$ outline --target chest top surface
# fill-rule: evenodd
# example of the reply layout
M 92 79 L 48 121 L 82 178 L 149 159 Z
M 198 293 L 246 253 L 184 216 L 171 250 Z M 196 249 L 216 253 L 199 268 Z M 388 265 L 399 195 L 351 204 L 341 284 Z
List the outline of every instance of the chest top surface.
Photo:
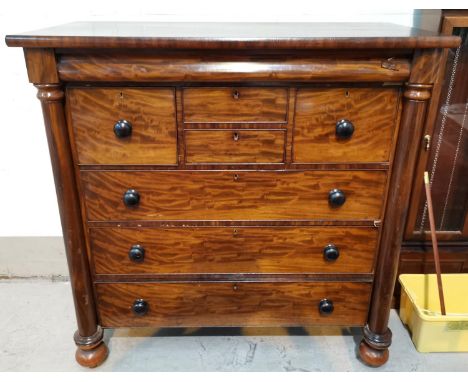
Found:
M 7 46 L 62 48 L 93 48 L 97 47 L 120 48 L 188 48 L 219 49 L 226 48 L 253 49 L 350 49 L 363 48 L 367 49 L 390 48 L 412 49 L 417 48 L 439 48 L 456 47 L 459 43 L 459 36 L 442 36 L 433 32 L 386 23 L 214 23 L 180 22 L 176 23 L 156 22 L 76 22 L 31 32 L 6 36 Z

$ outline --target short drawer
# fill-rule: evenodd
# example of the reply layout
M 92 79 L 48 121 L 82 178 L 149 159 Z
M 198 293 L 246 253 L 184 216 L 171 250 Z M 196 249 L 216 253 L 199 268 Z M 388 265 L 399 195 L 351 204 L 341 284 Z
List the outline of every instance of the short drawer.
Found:
M 242 130 L 185 130 L 186 158 L 186 163 L 280 163 L 284 162 L 285 147 L 285 130 L 261 130 L 246 129 Z
M 366 219 L 375 220 L 380 218 L 386 179 L 386 171 L 242 171 L 82 171 L 81 175 L 88 219 L 92 221 L 149 220 L 278 220 Z M 344 202 L 341 206 L 336 204 L 339 201 Z
M 196 87 L 183 89 L 183 114 L 185 123 L 287 123 L 288 88 L 248 87 L 240 87 L 236 88 L 226 87 L 207 88 Z
M 169 165 L 177 163 L 177 137 L 175 103 L 175 94 L 173 89 L 167 88 L 69 88 L 68 93 L 68 105 L 70 113 L 77 158 L 80 164 L 154 164 Z
M 378 232 L 377 228 L 355 227 L 340 227 L 327 226 L 323 227 L 203 227 L 169 228 L 90 228 L 90 243 L 96 274 L 202 274 L 235 273 L 368 273 L 372 272 Z
M 148 326 L 181 327 L 216 326 L 224 327 L 233 326 L 298 326 L 319 324 L 334 325 L 361 326 L 366 321 L 371 288 L 371 283 L 347 282 L 204 282 L 179 283 L 110 283 L 96 284 L 98 307 L 101 325 L 105 327 L 131 327 Z M 330 311 L 333 305 L 333 312 L 321 313 L 319 307 L 322 301 L 322 311 Z
M 294 134 L 294 143 L 293 160 L 298 163 L 325 162 L 336 163 L 355 162 L 389 162 L 397 120 L 399 100 L 399 93 L 398 89 L 366 88 L 340 88 L 338 89 L 299 89 L 297 95 Z

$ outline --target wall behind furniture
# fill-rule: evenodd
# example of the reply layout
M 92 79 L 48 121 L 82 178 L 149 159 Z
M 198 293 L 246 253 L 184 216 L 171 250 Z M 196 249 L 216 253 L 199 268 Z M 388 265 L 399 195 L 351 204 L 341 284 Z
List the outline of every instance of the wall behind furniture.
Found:
M 292 0 L 283 2 L 241 0 L 230 2 L 199 0 L 180 0 L 172 2 L 147 1 L 141 2 L 116 0 L 109 2 L 99 2 L 95 0 L 82 0 L 74 2 L 63 2 L 44 0 L 35 2 L 22 0 L 3 2 L 0 9 L 0 35 L 13 34 L 69 22 L 86 20 L 95 21 L 197 21 L 297 22 L 389 22 L 408 26 L 421 25 L 426 29 L 434 26 L 434 21 L 439 19 L 439 11 L 416 12 L 412 9 L 388 10 L 377 10 L 336 7 L 328 10 L 318 9 L 316 2 Z M 2 90 L 0 94 L 1 115 L 0 150 L 0 236 L 61 236 L 61 230 L 52 173 L 39 101 L 35 97 L 36 89 L 28 83 L 22 50 L 18 48 L 8 48 L 4 43 L 0 46 Z

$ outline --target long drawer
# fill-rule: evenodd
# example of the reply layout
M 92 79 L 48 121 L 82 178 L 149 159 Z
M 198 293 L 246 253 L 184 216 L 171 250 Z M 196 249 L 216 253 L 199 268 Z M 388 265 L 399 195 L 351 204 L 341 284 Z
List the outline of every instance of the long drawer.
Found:
M 358 219 L 375 220 L 380 219 L 386 178 L 386 171 L 189 171 L 82 171 L 81 175 L 88 219 L 92 221 L 147 220 L 259 220 Z M 332 204 L 331 199 L 344 201 L 343 205 Z M 123 202 L 130 199 L 133 205 L 129 206 Z
M 377 240 L 378 229 L 371 227 L 326 227 L 202 227 L 168 228 L 90 228 L 90 240 L 96 274 L 195 274 L 230 273 L 371 273 L 372 269 Z
M 366 321 L 371 288 L 371 283 L 347 282 L 194 282 L 190 283 L 96 283 L 97 302 L 101 325 L 105 327 L 128 327 L 151 326 L 178 327 L 209 326 L 298 326 L 315 324 L 361 326 Z M 323 314 L 319 311 L 320 302 L 328 304 Z

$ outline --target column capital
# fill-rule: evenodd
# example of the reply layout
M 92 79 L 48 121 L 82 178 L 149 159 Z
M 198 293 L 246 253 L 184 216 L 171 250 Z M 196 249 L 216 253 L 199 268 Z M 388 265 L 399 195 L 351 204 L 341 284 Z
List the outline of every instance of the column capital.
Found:
M 34 86 L 38 89 L 37 98 L 42 102 L 59 102 L 63 100 L 64 96 L 64 92 L 62 88 L 61 84 L 35 84 Z
M 428 84 L 410 83 L 406 83 L 405 86 L 404 97 L 411 100 L 418 101 L 425 101 L 431 98 L 431 92 L 434 85 Z

